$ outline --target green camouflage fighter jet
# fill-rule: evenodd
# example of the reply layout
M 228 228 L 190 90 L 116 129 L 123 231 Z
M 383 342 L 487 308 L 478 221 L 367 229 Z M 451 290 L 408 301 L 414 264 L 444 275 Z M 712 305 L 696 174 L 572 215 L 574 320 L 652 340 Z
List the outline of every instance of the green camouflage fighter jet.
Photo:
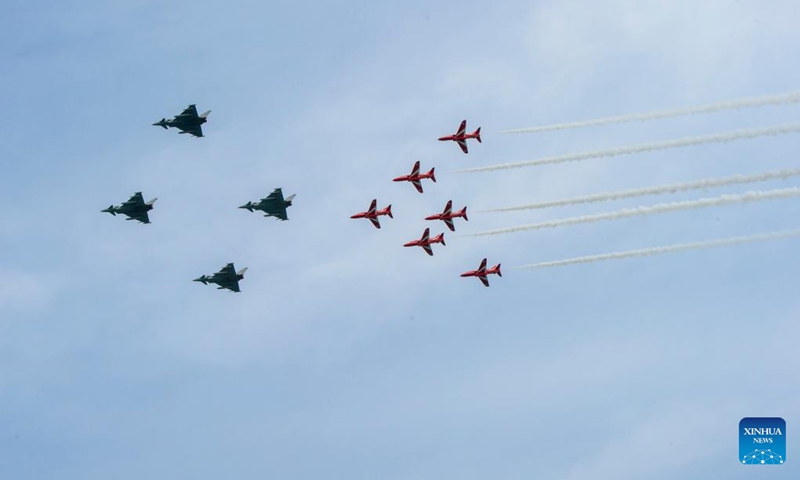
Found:
M 251 212 L 258 210 L 265 212 L 265 217 L 273 216 L 282 220 L 288 220 L 286 208 L 292 205 L 292 200 L 297 195 L 293 194 L 284 199 L 281 188 L 277 188 L 268 196 L 260 200 L 256 203 L 250 201 L 246 204 L 239 207 L 240 208 L 249 210 Z
M 243 279 L 247 268 L 243 269 L 236 273 L 233 263 L 229 263 L 218 272 L 209 277 L 205 275 L 193 280 L 205 284 L 212 283 L 218 285 L 218 289 L 227 289 L 237 293 L 240 292 L 239 281 Z
M 107 209 L 101 210 L 101 212 L 110 213 L 115 216 L 118 213 L 128 216 L 127 220 L 136 220 L 142 223 L 147 224 L 151 223 L 147 212 L 153 209 L 153 204 L 157 201 L 157 197 L 145 203 L 141 192 L 136 192 L 129 200 L 117 207 L 110 205 Z
M 207 111 L 200 115 L 197 112 L 196 105 L 192 104 L 187 107 L 182 113 L 176 116 L 171 120 L 164 119 L 151 125 L 156 126 L 160 126 L 166 129 L 171 126 L 179 129 L 181 134 L 188 133 L 198 138 L 204 136 L 202 130 L 201 125 L 207 122 L 207 118 L 211 111 Z

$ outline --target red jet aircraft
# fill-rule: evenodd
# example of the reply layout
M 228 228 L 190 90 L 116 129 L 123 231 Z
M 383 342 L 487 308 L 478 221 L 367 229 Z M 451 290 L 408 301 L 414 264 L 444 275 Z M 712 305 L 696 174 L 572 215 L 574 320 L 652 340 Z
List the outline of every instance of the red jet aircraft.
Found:
M 454 224 L 452 219 L 457 218 L 463 218 L 468 222 L 467 213 L 467 208 L 466 206 L 456 213 L 452 213 L 452 200 L 449 200 L 446 205 L 443 212 L 439 214 L 432 215 L 425 218 L 425 220 L 441 220 L 445 222 L 445 223 L 451 231 L 455 231 Z
M 470 134 L 466 134 L 466 120 L 463 120 L 457 132 L 453 135 L 445 136 L 438 139 L 440 141 L 456 141 L 466 155 L 468 151 L 466 140 L 472 138 L 477 139 L 478 142 L 481 143 L 480 131 L 481 129 L 480 127 L 474 132 Z
M 501 277 L 502 276 L 500 269 L 501 264 L 498 263 L 497 265 L 489 269 L 486 268 L 487 260 L 488 259 L 484 258 L 481 263 L 478 269 L 461 274 L 461 277 L 475 277 L 479 278 L 486 287 L 489 287 L 489 283 L 486 275 L 496 274 Z
M 423 189 L 420 180 L 428 178 L 435 182 L 436 182 L 434 174 L 434 167 L 428 173 L 424 174 L 420 174 L 420 163 L 418 160 L 414 165 L 412 172 L 408 175 L 401 176 L 393 179 L 394 182 L 407 181 L 411 182 L 415 186 L 419 193 L 423 193 Z
M 437 236 L 433 238 L 429 238 L 429 228 L 426 228 L 419 240 L 415 240 L 404 244 L 404 247 L 420 246 L 425 250 L 428 255 L 433 256 L 433 252 L 431 248 L 431 244 L 440 243 L 445 247 L 444 233 L 442 233 Z
M 369 210 L 365 212 L 361 212 L 351 216 L 350 218 L 353 219 L 368 218 L 373 224 L 376 228 L 380 229 L 381 227 L 379 222 L 378 217 L 382 215 L 387 215 L 391 218 L 393 218 L 391 208 L 391 204 L 382 210 L 376 210 L 377 200 L 373 199 L 370 206 Z

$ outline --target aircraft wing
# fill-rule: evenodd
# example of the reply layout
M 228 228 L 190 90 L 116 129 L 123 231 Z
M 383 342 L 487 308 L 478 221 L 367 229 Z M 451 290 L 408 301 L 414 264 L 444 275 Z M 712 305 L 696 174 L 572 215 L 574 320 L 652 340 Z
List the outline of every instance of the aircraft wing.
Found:
M 419 175 L 420 163 L 420 161 L 416 161 L 412 169 L 411 176 L 415 176 Z
M 463 120 L 460 125 L 458 130 L 456 133 L 456 135 L 464 135 L 466 131 L 466 127 L 467 123 L 466 120 Z
M 282 203 L 285 201 L 282 192 L 282 188 L 277 188 L 265 198 L 264 198 L 259 201 L 263 203 L 266 202 L 278 202 Z
M 478 272 L 483 273 L 485 272 L 487 263 L 487 259 L 483 259 L 478 269 Z
M 433 252 L 431 246 L 428 244 L 424 244 L 426 245 L 422 245 L 422 247 L 426 252 L 428 255 L 433 256 Z
M 187 107 L 182 113 L 177 116 L 175 118 L 182 117 L 194 119 L 198 119 L 199 117 L 196 107 L 196 105 L 192 104 Z
M 233 263 L 229 263 L 219 271 L 212 276 L 216 279 L 225 278 L 236 278 L 236 274 L 235 269 Z
M 234 281 L 227 282 L 220 284 L 220 287 L 230 290 L 234 292 L 240 292 L 240 289 L 238 280 Z
M 200 125 L 196 125 L 191 127 L 185 128 L 179 126 L 176 128 L 178 128 L 184 133 L 188 133 L 196 137 L 202 137 L 204 136 Z
M 478 277 L 486 287 L 489 287 L 489 282 L 486 276 L 480 276 Z
M 269 210 L 268 209 L 268 214 L 265 216 L 273 216 L 282 220 L 288 220 L 287 211 L 285 207 L 276 207 Z
M 418 180 L 412 180 L 411 184 L 412 183 L 415 186 L 419 193 L 423 193 L 423 189 L 420 181 Z
M 376 199 L 373 199 L 368 210 L 368 213 L 376 213 L 377 201 Z
M 138 211 L 138 212 L 127 214 L 127 216 L 131 219 L 136 220 L 140 222 L 145 224 L 149 224 L 150 222 L 149 217 L 147 212 L 143 211 Z
M 457 140 L 458 145 L 461 147 L 462 151 L 466 154 L 468 153 L 468 148 L 466 143 L 465 140 Z
M 455 231 L 454 224 L 452 220 L 453 219 L 447 218 L 443 220 L 445 223 L 451 231 Z
M 370 220 L 376 228 L 380 229 L 381 227 L 378 218 L 374 217 L 369 217 Z
M 123 206 L 138 207 L 144 207 L 145 203 L 141 192 L 136 192 L 129 200 L 123 203 Z
M 422 242 L 427 242 L 429 239 L 429 228 L 426 228 L 420 240 Z

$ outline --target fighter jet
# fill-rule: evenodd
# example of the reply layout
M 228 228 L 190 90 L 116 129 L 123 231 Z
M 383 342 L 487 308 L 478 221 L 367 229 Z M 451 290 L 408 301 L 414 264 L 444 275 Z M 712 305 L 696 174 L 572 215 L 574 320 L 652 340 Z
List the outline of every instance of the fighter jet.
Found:
M 115 216 L 118 213 L 128 216 L 127 220 L 136 220 L 142 223 L 147 224 L 151 223 L 147 212 L 153 209 L 153 204 L 157 201 L 157 197 L 145 203 L 141 192 L 136 192 L 129 200 L 117 207 L 113 205 L 109 206 L 107 209 L 101 210 L 101 212 L 110 213 Z
M 204 137 L 201 125 L 207 122 L 207 118 L 211 111 L 207 111 L 200 115 L 197 112 L 196 105 L 192 104 L 187 107 L 182 113 L 176 116 L 171 120 L 164 119 L 151 125 L 156 126 L 160 126 L 166 129 L 171 126 L 179 129 L 181 134 L 188 133 L 196 137 Z
M 476 139 L 481 144 L 480 127 L 474 132 L 470 134 L 466 134 L 466 127 L 467 121 L 463 120 L 459 128 L 455 134 L 442 137 L 437 140 L 442 141 L 456 141 L 464 153 L 467 154 L 468 150 L 466 140 L 472 138 Z
M 442 233 L 437 236 L 433 238 L 430 238 L 429 233 L 429 228 L 426 228 L 423 233 L 420 239 L 411 241 L 403 245 L 405 247 L 419 246 L 423 248 L 428 255 L 433 256 L 431 245 L 435 243 L 440 243 L 445 247 L 444 233 Z
M 412 168 L 412 172 L 408 175 L 401 176 L 393 179 L 394 182 L 398 182 L 405 181 L 411 182 L 415 187 L 419 193 L 423 193 L 423 189 L 421 184 L 421 180 L 426 178 L 431 179 L 434 183 L 436 180 L 434 173 L 435 168 L 431 168 L 429 172 L 424 174 L 420 174 L 420 163 L 421 162 L 417 161 Z
M 477 270 L 469 271 L 462 274 L 461 273 L 461 277 L 476 277 L 480 279 L 483 284 L 487 287 L 489 287 L 489 283 L 486 275 L 495 274 L 502 277 L 499 263 L 493 267 L 489 269 L 486 268 L 487 263 L 487 259 L 485 257 Z
M 276 188 L 273 192 L 266 197 L 261 199 L 256 203 L 248 201 L 245 205 L 240 206 L 239 208 L 246 209 L 251 212 L 258 210 L 265 212 L 265 217 L 273 216 L 281 220 L 288 220 L 286 208 L 292 205 L 292 200 L 297 195 L 293 194 L 284 199 L 281 188 Z
M 243 279 L 247 268 L 244 268 L 236 273 L 233 263 L 229 263 L 218 272 L 209 277 L 205 275 L 193 280 L 205 284 L 212 283 L 218 285 L 218 289 L 227 289 L 237 293 L 240 292 L 239 281 Z
M 452 212 L 452 200 L 449 200 L 446 205 L 442 213 L 429 216 L 425 217 L 425 220 L 441 220 L 445 222 L 445 223 L 451 231 L 455 231 L 453 219 L 458 218 L 464 218 L 465 221 L 468 221 L 467 214 L 467 207 L 465 206 L 459 211 L 455 213 Z
M 355 214 L 349 218 L 354 219 L 366 218 L 370 220 L 376 228 L 380 229 L 381 227 L 378 217 L 384 215 L 388 215 L 391 219 L 393 216 L 391 209 L 391 204 L 381 210 L 377 210 L 377 200 L 373 199 L 371 203 L 368 211 Z

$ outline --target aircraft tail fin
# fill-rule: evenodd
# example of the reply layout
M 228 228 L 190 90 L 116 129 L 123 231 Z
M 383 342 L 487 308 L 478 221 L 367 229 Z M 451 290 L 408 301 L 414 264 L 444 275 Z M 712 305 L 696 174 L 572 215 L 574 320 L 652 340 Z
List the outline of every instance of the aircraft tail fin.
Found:
M 481 128 L 479 127 L 474 133 L 475 137 L 479 143 L 482 143 L 480 135 L 480 132 Z
M 391 204 L 387 206 L 385 210 L 387 211 L 387 215 L 391 218 L 393 218 L 392 210 L 391 209 L 392 205 Z
M 432 168 L 431 169 L 428 173 L 428 175 L 430 175 L 432 181 L 435 182 L 436 182 L 435 173 L 434 174 L 435 168 L 436 167 Z
M 199 118 L 203 118 L 204 119 L 208 117 L 211 112 L 211 110 L 209 110 L 199 115 Z
M 154 198 L 152 199 L 145 204 L 149 206 L 155 205 L 154 204 L 158 199 L 159 198 Z
M 248 267 L 246 267 L 237 272 L 237 275 L 242 276 L 244 276 L 244 274 L 248 269 Z
M 461 215 L 462 215 L 465 221 L 468 221 L 467 212 L 467 208 L 466 206 L 458 213 Z
M 441 233 L 439 236 L 440 241 L 443 246 L 446 246 L 444 235 L 444 233 Z
M 497 265 L 492 268 L 497 271 L 497 275 L 501 277 L 502 277 L 502 274 L 500 270 L 501 265 L 499 262 Z
M 291 203 L 296 196 L 296 194 L 293 194 L 285 198 L 286 201 Z

